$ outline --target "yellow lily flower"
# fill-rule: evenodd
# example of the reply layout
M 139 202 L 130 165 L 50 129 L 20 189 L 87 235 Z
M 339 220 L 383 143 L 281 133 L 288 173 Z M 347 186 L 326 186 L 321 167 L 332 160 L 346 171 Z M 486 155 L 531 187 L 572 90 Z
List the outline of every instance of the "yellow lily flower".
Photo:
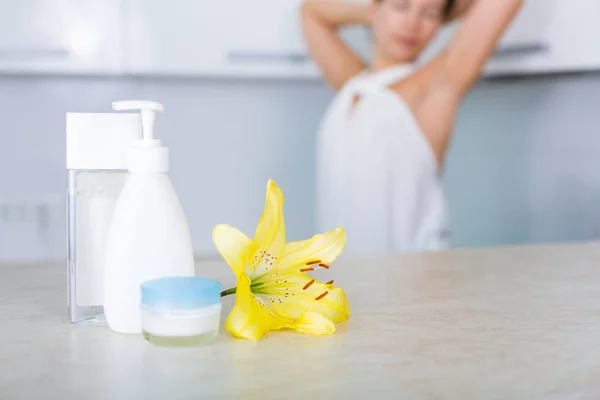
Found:
M 236 302 L 226 321 L 226 330 L 236 337 L 254 340 L 262 338 L 268 331 L 286 328 L 314 335 L 328 335 L 335 332 L 335 324 L 346 320 L 350 316 L 349 304 L 343 289 L 333 286 L 333 281 L 322 283 L 305 274 L 318 269 L 329 269 L 329 264 L 335 260 L 344 249 L 347 238 L 342 227 L 303 241 L 287 243 L 283 215 L 283 195 L 280 189 L 273 181 L 269 179 L 264 210 L 252 240 L 237 229 L 228 225 L 217 225 L 213 232 L 213 241 L 218 250 L 237 276 L 236 288 L 224 291 L 223 295 L 236 293 Z

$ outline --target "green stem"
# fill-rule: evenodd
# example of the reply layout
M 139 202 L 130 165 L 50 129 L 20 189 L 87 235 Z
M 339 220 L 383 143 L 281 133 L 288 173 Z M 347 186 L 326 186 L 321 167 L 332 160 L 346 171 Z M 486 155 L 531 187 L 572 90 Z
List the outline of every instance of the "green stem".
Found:
M 221 297 L 224 297 L 229 295 L 234 294 L 236 293 L 237 289 L 238 288 L 234 287 L 221 292 Z

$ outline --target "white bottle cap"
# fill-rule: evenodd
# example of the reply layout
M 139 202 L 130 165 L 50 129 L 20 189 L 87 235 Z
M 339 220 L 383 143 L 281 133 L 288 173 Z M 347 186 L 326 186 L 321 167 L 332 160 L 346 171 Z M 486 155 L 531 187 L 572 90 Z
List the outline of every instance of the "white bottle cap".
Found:
M 66 169 L 95 170 L 127 170 L 129 166 L 129 151 L 141 134 L 141 119 L 139 114 L 91 113 L 66 113 Z
M 154 138 L 154 130 L 155 112 L 158 111 L 164 112 L 164 108 L 162 104 L 152 101 L 132 100 L 126 101 L 113 102 L 113 109 L 118 111 L 125 110 L 140 110 L 141 114 L 142 128 L 142 132 L 141 139 L 137 140 L 133 149 L 130 154 L 130 161 L 129 172 L 169 172 L 169 155 L 167 147 L 161 147 L 161 141 Z

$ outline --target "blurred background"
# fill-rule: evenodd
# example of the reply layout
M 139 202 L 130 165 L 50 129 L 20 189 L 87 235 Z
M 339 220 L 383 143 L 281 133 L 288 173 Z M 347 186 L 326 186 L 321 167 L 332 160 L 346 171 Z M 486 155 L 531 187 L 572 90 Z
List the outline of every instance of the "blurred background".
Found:
M 315 143 L 317 125 L 333 95 L 306 53 L 297 18 L 298 0 L 1 0 L 0 13 L 0 261 L 63 260 L 66 256 L 66 227 L 65 112 L 110 112 L 112 101 L 136 98 L 160 101 L 166 112 L 158 115 L 156 133 L 171 150 L 171 177 L 187 214 L 197 255 L 206 258 L 216 254 L 210 237 L 215 223 L 231 223 L 251 235 L 263 209 L 266 181 L 273 178 L 284 190 L 286 225 L 290 241 L 314 235 Z M 447 190 L 455 247 L 591 240 L 600 238 L 600 53 L 600 0 L 530 0 L 503 40 L 482 79 L 462 106 L 447 161 L 444 182 Z M 367 58 L 369 31 L 359 27 L 344 31 L 344 38 Z M 454 27 L 448 26 L 431 47 L 432 55 L 446 42 Z

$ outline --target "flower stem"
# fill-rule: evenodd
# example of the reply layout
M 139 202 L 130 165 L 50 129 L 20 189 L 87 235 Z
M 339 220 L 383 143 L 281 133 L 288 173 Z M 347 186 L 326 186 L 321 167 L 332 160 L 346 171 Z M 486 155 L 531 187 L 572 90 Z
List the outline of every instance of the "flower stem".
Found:
M 235 294 L 237 289 L 238 288 L 234 287 L 221 292 L 221 297 L 224 297 L 233 294 Z

